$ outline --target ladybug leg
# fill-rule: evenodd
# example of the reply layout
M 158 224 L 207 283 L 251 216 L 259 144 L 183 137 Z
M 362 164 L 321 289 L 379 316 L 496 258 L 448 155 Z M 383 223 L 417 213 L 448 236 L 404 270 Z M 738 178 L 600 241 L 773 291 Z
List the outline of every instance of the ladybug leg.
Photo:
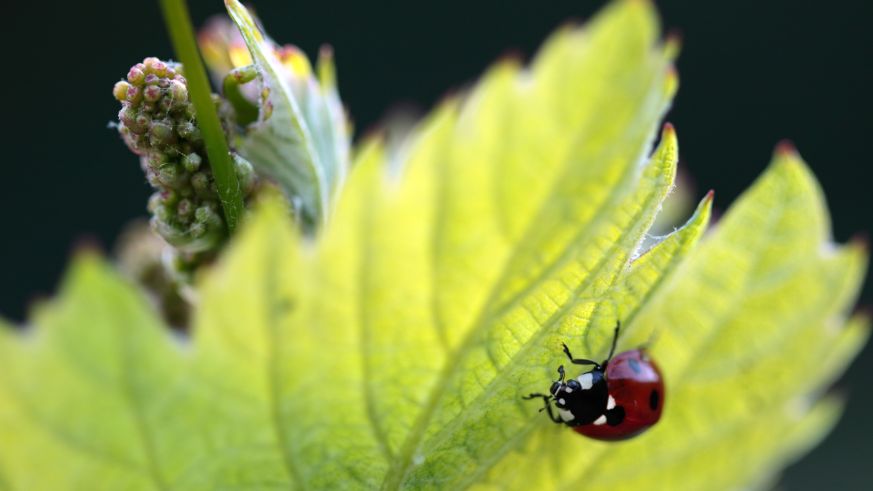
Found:
M 554 415 L 550 402 L 550 395 L 543 394 L 539 393 L 532 393 L 527 396 L 524 396 L 523 399 L 528 400 L 538 398 L 542 398 L 545 406 L 538 411 L 542 412 L 544 410 L 546 411 L 550 419 L 555 423 L 563 424 L 563 421 L 558 417 Z
M 591 365 L 598 366 L 598 363 L 592 360 L 584 359 L 577 359 L 573 358 L 572 354 L 571 354 L 567 345 L 562 343 L 564 353 L 565 353 L 571 363 L 578 365 Z

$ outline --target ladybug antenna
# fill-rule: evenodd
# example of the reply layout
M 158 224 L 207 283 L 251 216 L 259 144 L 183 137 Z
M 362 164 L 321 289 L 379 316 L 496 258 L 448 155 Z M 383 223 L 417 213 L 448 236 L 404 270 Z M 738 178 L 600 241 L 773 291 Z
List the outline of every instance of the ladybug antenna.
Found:
M 616 349 L 618 339 L 620 330 L 621 323 L 620 319 L 616 321 L 616 325 L 614 330 L 614 334 L 610 350 L 607 358 L 607 362 L 610 361 L 613 356 Z
M 644 344 L 639 347 L 642 349 L 647 349 L 656 343 L 660 335 L 661 331 L 658 329 L 654 329 L 651 333 L 648 340 Z

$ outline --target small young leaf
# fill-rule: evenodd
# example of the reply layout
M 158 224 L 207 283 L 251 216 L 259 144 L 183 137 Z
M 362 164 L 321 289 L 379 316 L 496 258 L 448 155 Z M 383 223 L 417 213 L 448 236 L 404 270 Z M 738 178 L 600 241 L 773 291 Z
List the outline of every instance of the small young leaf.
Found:
M 320 81 L 316 79 L 304 54 L 292 47 L 280 48 L 262 33 L 246 8 L 236 0 L 225 0 L 227 10 L 241 33 L 260 78 L 262 90 L 258 120 L 248 128 L 240 143 L 240 152 L 262 172 L 276 181 L 299 210 L 304 223 L 310 227 L 321 224 L 327 218 L 337 190 L 344 180 L 348 169 L 349 130 L 335 84 L 332 56 L 329 48 L 323 48 L 319 60 Z

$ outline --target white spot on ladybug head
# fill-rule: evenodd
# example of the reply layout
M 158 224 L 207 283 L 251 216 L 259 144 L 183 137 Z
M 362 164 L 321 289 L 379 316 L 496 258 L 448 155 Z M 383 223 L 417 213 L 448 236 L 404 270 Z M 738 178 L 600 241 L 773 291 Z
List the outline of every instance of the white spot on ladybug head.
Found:
M 580 375 L 577 379 L 582 389 L 586 390 L 590 389 L 593 385 L 593 376 L 590 372 Z
M 601 425 L 605 424 L 607 421 L 607 419 L 605 415 L 602 415 L 596 419 L 593 423 L 593 424 L 598 426 Z
M 614 408 L 616 404 L 614 397 L 611 395 L 609 395 L 607 405 L 607 410 L 610 410 Z
M 565 399 L 561 398 L 558 401 L 559 404 L 561 405 L 565 405 L 566 403 Z
M 572 412 L 566 409 L 564 409 L 558 408 L 558 412 L 561 419 L 566 422 L 571 421 L 575 419 L 575 417 Z

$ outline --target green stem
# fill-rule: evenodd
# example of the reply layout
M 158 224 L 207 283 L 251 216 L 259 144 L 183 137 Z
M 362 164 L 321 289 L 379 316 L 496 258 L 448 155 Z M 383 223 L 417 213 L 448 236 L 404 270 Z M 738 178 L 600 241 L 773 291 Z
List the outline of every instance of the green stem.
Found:
M 244 127 L 256 121 L 258 117 L 258 109 L 257 105 L 253 104 L 244 97 L 241 91 L 241 86 L 254 80 L 257 76 L 257 71 L 254 65 L 247 65 L 249 66 L 235 68 L 224 78 L 223 85 L 223 96 L 233 105 L 237 119 L 237 123 Z
M 222 204 L 229 232 L 233 232 L 239 221 L 243 208 L 242 194 L 231 158 L 229 147 L 214 104 L 211 97 L 211 90 L 205 68 L 200 57 L 185 0 L 160 0 L 160 4 L 169 33 L 177 55 L 184 68 L 184 72 L 188 83 L 190 97 L 196 110 L 196 118 L 205 142 L 206 150 Z

